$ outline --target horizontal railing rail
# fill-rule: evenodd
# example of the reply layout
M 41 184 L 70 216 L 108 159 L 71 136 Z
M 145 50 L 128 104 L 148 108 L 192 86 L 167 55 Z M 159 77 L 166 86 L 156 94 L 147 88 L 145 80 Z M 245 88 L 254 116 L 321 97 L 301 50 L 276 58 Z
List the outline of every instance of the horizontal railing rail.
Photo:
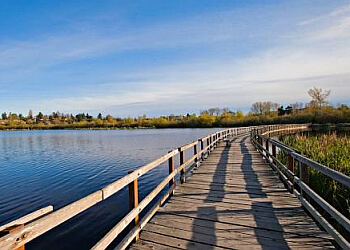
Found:
M 171 151 L 159 158 L 146 165 L 131 172 L 127 175 L 103 188 L 68 205 L 58 210 L 54 211 L 52 206 L 39 210 L 5 225 L 0 227 L 6 235 L 0 236 L 0 249 L 17 249 L 48 231 L 63 223 L 98 203 L 103 201 L 128 186 L 129 190 L 129 198 L 130 210 L 127 215 L 122 218 L 117 225 L 108 232 L 92 249 L 103 249 L 110 245 L 126 227 L 130 224 L 134 226 L 123 240 L 119 244 L 117 248 L 122 249 L 126 248 L 134 239 L 137 239 L 140 231 L 155 213 L 160 206 L 173 194 L 176 185 L 175 180 L 177 175 L 180 175 L 179 182 L 183 184 L 186 180 L 186 175 L 190 172 L 193 167 L 197 167 L 212 151 L 220 141 L 227 140 L 235 136 L 243 134 L 249 134 L 251 130 L 257 127 L 242 127 L 222 130 L 196 140 Z M 138 198 L 138 179 L 146 173 L 166 162 L 168 162 L 169 168 L 169 175 L 162 180 L 160 184 L 154 189 L 139 203 Z M 140 213 L 157 197 L 166 186 L 170 186 L 167 191 L 153 206 L 139 222 Z M 179 156 L 179 165 L 176 169 L 174 162 L 174 156 Z M 190 158 L 186 159 L 185 154 L 191 154 Z M 17 230 L 6 230 L 11 227 L 15 227 Z
M 308 169 L 311 168 L 336 181 L 343 184 L 345 188 L 350 188 L 350 177 L 312 160 L 302 155 L 295 150 L 274 139 L 270 138 L 270 136 L 276 133 L 283 132 L 289 133 L 299 131 L 304 131 L 309 129 L 309 125 L 274 125 L 266 127 L 262 127 L 251 130 L 251 140 L 258 150 L 278 173 L 282 181 L 285 183 L 289 190 L 297 196 L 303 206 L 313 217 L 335 240 L 341 248 L 350 249 L 350 244 L 312 204 L 313 202 L 326 213 L 349 233 L 350 233 L 350 220 L 320 196 L 309 186 L 308 179 Z M 278 150 L 282 152 L 286 155 L 287 159 L 286 165 L 277 159 L 277 152 Z M 294 166 L 297 161 L 299 165 L 299 176 L 295 173 Z

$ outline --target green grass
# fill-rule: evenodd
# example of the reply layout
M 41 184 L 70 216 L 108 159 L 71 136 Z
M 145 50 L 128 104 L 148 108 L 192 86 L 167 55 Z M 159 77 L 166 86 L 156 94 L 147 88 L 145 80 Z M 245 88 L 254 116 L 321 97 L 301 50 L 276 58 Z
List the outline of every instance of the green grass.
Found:
M 300 134 L 283 136 L 280 141 L 285 144 L 295 149 L 305 156 L 317 162 L 329 167 L 350 177 L 350 137 L 343 135 L 338 135 L 334 132 L 331 132 L 327 134 L 310 135 Z M 344 185 L 333 180 L 314 169 L 308 168 L 309 174 L 309 186 L 320 195 L 328 202 L 348 218 L 350 218 L 350 190 Z M 279 158 L 283 161 L 285 157 L 281 154 Z

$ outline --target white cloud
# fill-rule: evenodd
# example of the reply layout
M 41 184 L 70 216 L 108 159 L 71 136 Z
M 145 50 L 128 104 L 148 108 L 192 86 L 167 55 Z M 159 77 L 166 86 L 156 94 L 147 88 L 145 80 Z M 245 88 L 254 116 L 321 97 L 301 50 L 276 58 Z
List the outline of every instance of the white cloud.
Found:
M 185 62 L 169 61 L 163 65 L 153 66 L 144 65 L 142 70 L 127 70 L 123 73 L 125 77 L 148 80 L 136 80 L 136 88 L 123 88 L 127 83 L 119 81 L 92 86 L 79 84 L 76 91 L 70 92 L 69 96 L 63 96 L 32 101 L 31 105 L 38 110 L 49 112 L 57 110 L 68 112 L 98 112 L 102 110 L 108 113 L 124 115 L 130 115 L 189 112 L 213 106 L 240 108 L 249 107 L 254 101 L 269 100 L 284 103 L 308 100 L 307 90 L 314 86 L 332 89 L 332 100 L 347 100 L 346 93 L 350 93 L 350 31 L 350 4 L 322 16 L 306 20 L 289 33 L 275 25 L 275 20 L 266 20 L 266 15 L 259 16 L 253 21 L 244 19 L 235 12 L 225 12 L 199 16 L 186 20 L 180 20 L 123 33 L 116 33 L 108 36 L 102 32 L 91 32 L 65 35 L 61 37 L 47 38 L 39 41 L 16 42 L 0 46 L 0 69 L 8 69 L 21 70 L 29 68 L 40 71 L 50 66 L 66 62 L 126 51 L 138 51 L 149 49 L 191 47 L 195 44 L 217 46 L 219 41 L 230 41 L 222 48 L 227 51 L 235 50 L 235 41 L 243 43 L 250 39 L 258 41 L 265 39 L 275 40 L 275 45 L 254 50 L 250 55 L 244 54 L 233 57 L 223 54 L 190 58 L 190 54 Z M 256 29 L 257 25 L 264 28 Z

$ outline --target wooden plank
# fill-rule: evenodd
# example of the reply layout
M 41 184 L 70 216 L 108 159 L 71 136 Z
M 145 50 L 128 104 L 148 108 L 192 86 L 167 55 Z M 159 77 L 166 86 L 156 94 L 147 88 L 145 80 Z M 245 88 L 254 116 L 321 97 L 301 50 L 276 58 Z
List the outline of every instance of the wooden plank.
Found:
M 267 247 L 280 247 L 284 248 L 286 245 L 291 246 L 303 246 L 307 245 L 310 247 L 321 247 L 332 246 L 328 238 L 321 237 L 325 234 L 317 235 L 291 233 L 268 231 L 261 229 L 250 228 L 239 226 L 233 226 L 217 222 L 213 223 L 205 220 L 194 220 L 190 218 L 177 216 L 170 217 L 170 216 L 162 217 L 156 216 L 144 229 L 151 232 L 160 232 L 164 234 L 167 232 L 161 228 L 165 228 L 168 230 L 182 230 L 193 234 L 202 235 L 206 238 L 212 236 L 216 246 L 229 247 L 221 244 L 221 242 L 229 242 L 233 243 L 237 246 L 243 242 L 236 240 L 239 239 L 248 242 L 249 246 L 255 245 L 259 245 Z M 214 224 L 215 230 L 212 230 Z M 167 235 L 171 236 L 173 235 L 169 234 Z M 201 243 L 205 243 L 203 240 Z
M 153 250 L 166 250 L 171 249 L 169 250 L 178 249 L 180 248 L 172 247 L 171 247 L 167 245 L 156 243 L 145 240 L 141 240 L 129 248 L 131 250 L 136 250 L 134 249 L 143 250 L 148 250 L 152 249 Z M 117 250 L 119 250 L 119 248 L 114 248 Z
M 252 237 L 257 236 L 276 240 L 287 239 L 292 242 L 295 239 L 304 239 L 307 241 L 323 241 L 327 245 L 331 245 L 329 240 L 332 239 L 328 234 L 322 231 L 318 230 L 312 233 L 302 232 L 279 232 L 257 228 L 252 228 L 244 226 L 224 223 L 218 222 L 216 221 L 213 225 L 213 222 L 209 220 L 176 215 L 172 214 L 157 214 L 150 223 L 155 224 L 159 224 L 164 226 L 175 227 L 185 229 L 189 231 L 188 228 L 191 226 L 194 232 L 198 230 L 205 234 L 210 234 L 212 235 L 219 234 L 217 235 L 224 234 L 226 238 L 248 237 Z M 212 230 L 214 224 L 215 230 Z M 228 232 L 231 234 L 226 234 Z
M 34 220 L 53 211 L 53 206 L 50 205 L 50 206 L 45 207 L 35 211 L 20 218 L 10 222 L 4 225 L 0 226 L 0 232 L 12 226 L 21 224 L 25 224 Z
M 152 233 L 154 232 L 143 231 L 140 238 L 144 238 L 148 240 L 147 241 L 151 242 L 165 245 L 179 249 L 191 249 L 212 250 L 217 250 L 215 249 L 221 250 L 226 249 L 228 248 L 224 248 L 210 245 L 204 244 L 194 241 L 190 241 L 179 238 L 174 237 L 162 234 Z

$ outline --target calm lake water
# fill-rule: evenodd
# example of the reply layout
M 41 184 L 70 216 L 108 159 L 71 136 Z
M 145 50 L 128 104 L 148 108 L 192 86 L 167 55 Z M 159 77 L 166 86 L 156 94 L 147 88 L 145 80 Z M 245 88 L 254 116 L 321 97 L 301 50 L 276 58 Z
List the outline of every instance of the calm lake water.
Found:
M 170 150 L 220 129 L 146 129 L 144 130 L 131 130 L 65 131 L 22 131 L 0 132 L 0 225 L 13 220 L 45 206 L 53 205 L 55 210 L 60 208 L 101 188 L 125 175 L 130 171 L 144 165 L 165 154 Z M 127 190 L 125 189 L 116 195 L 84 212 L 26 245 L 26 249 L 87 249 L 91 247 L 109 231 L 128 211 Z M 165 163 L 139 179 L 140 199 L 149 193 L 167 174 L 168 169 Z

